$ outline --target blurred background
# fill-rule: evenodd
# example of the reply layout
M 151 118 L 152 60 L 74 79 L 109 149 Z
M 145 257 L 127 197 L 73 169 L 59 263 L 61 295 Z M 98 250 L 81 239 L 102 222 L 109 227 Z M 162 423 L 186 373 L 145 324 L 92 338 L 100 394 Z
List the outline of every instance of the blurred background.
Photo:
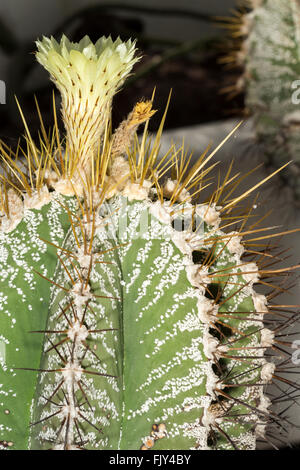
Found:
M 134 37 L 143 56 L 123 88 L 114 99 L 113 120 L 114 128 L 125 117 L 137 101 L 143 98 L 151 98 L 153 90 L 156 86 L 154 108 L 160 110 L 150 121 L 150 132 L 157 128 L 171 88 L 172 97 L 165 125 L 166 132 L 162 144 L 162 152 L 174 141 L 185 139 L 197 158 L 209 143 L 215 146 L 245 117 L 243 92 L 229 97 L 227 90 L 237 82 L 243 71 L 237 67 L 226 67 L 221 63 L 224 56 L 229 51 L 228 32 L 220 27 L 220 20 L 216 17 L 231 16 L 236 0 L 118 0 L 0 0 L 0 79 L 6 83 L 6 104 L 0 104 L 0 138 L 13 148 L 17 146 L 19 137 L 23 132 L 23 126 L 15 101 L 15 94 L 19 100 L 33 137 L 37 137 L 40 125 L 34 101 L 36 95 L 46 127 L 53 125 L 52 94 L 55 88 L 49 80 L 48 75 L 35 61 L 35 40 L 43 35 L 52 35 L 58 40 L 64 32 L 72 41 L 78 41 L 87 33 L 94 42 L 101 36 L 111 34 L 113 40 L 119 36 L 124 40 Z M 222 162 L 218 169 L 227 168 L 230 161 L 235 158 L 235 168 L 242 173 L 247 172 L 263 161 L 262 155 L 256 143 L 251 121 L 249 117 L 230 140 L 218 153 L 216 158 Z M 287 189 L 278 186 L 278 182 L 275 177 L 266 187 L 263 194 L 263 203 L 257 205 L 257 212 L 265 213 L 270 207 L 276 209 L 266 224 L 270 226 L 283 224 L 285 230 L 299 226 L 299 213 L 292 203 L 288 203 Z M 295 233 L 283 241 L 283 249 L 289 249 L 291 257 L 286 264 L 299 264 L 299 234 Z M 300 305 L 300 292 L 298 278 L 293 292 L 285 294 L 281 303 Z M 263 179 L 270 171 L 263 166 L 242 185 L 241 191 Z M 290 441 L 296 444 L 300 442 L 300 432 L 295 428 L 291 430 Z M 291 412 L 300 424 L 299 408 L 295 400 L 295 406 Z M 58 94 L 55 89 L 57 108 L 60 106 Z M 294 380 L 299 381 L 296 371 Z
M 175 128 L 214 121 L 242 114 L 243 96 L 230 100 L 221 92 L 238 78 L 239 70 L 226 69 L 217 62 L 225 50 L 225 31 L 216 25 L 215 16 L 230 15 L 230 9 L 234 4 L 234 0 L 156 0 L 146 2 L 139 0 L 51 0 L 2 0 L 0 4 L 0 79 L 6 83 L 6 105 L 0 105 L 0 116 L 1 122 L 0 137 L 12 144 L 22 130 L 22 124 L 17 111 L 14 95 L 17 95 L 33 133 L 39 126 L 33 98 L 34 93 L 37 97 L 47 125 L 52 123 L 51 103 L 53 86 L 49 82 L 47 74 L 36 62 L 34 56 L 35 46 L 34 41 L 44 35 L 52 35 L 59 39 L 63 31 L 73 41 L 80 40 L 86 33 L 95 41 L 102 35 L 120 36 L 125 40 L 131 37 L 138 37 L 138 46 L 143 55 L 141 62 L 135 67 L 135 75 L 128 80 L 123 90 L 116 96 L 114 110 L 114 121 L 118 122 L 123 119 L 137 100 L 143 97 L 150 98 L 155 86 L 156 88 L 155 108 L 163 109 L 171 87 L 173 91 L 171 104 L 166 123 L 166 128 Z M 151 128 L 155 129 L 160 118 L 159 113 L 151 120 Z

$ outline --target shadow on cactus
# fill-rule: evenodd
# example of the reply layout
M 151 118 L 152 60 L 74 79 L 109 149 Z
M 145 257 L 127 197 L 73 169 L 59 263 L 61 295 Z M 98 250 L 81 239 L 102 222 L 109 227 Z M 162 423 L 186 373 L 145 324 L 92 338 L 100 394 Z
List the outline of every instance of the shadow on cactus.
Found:
M 279 392 L 273 401 L 287 409 L 286 398 L 292 403 L 299 387 L 290 381 L 287 374 L 293 368 L 285 333 L 298 319 L 291 306 L 272 303 L 278 294 L 287 290 L 291 273 L 297 266 L 277 269 L 274 265 L 285 256 L 272 243 L 278 236 L 271 227 L 257 228 L 262 221 L 255 214 L 253 192 L 272 175 L 240 195 L 236 195 L 238 185 L 247 175 L 233 174 L 230 168 L 217 182 L 209 197 L 197 204 L 211 183 L 212 158 L 234 131 L 213 151 L 205 150 L 194 166 L 190 165 L 190 154 L 182 147 L 171 146 L 165 155 L 160 155 L 160 142 L 166 110 L 156 136 L 148 136 L 147 123 L 153 114 L 152 101 L 140 101 L 115 131 L 111 131 L 110 116 L 112 99 L 136 61 L 134 42 L 101 38 L 94 46 L 86 36 L 78 45 L 63 37 L 60 43 L 46 38 L 37 42 L 37 59 L 48 71 L 62 95 L 62 113 L 67 137 L 60 139 L 54 105 L 54 131 L 46 132 L 41 118 L 40 145 L 34 143 L 20 107 L 26 131 L 27 149 L 12 153 L 2 142 L 1 235 L 0 355 L 1 359 L 0 441 L 3 449 L 48 449 L 63 450 L 86 449 L 255 449 L 258 441 L 265 440 L 278 447 L 291 423 L 282 410 L 276 412 L 266 394 L 268 384 L 274 381 Z M 144 131 L 138 139 L 136 130 L 144 123 Z M 253 285 L 264 287 L 264 293 L 255 292 Z

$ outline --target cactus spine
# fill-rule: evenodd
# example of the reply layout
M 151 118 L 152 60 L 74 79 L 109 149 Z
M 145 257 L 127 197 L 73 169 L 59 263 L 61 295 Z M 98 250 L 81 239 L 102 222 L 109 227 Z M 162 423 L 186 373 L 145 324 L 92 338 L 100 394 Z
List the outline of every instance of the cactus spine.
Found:
M 26 124 L 29 151 L 23 165 L 1 145 L 2 159 L 6 175 L 2 177 L 1 274 L 0 338 L 6 353 L 1 359 L 0 389 L 2 393 L 0 439 L 2 448 L 71 450 L 78 449 L 255 449 L 257 437 L 265 439 L 267 424 L 281 426 L 279 416 L 269 410 L 271 403 L 264 392 L 274 375 L 275 363 L 267 360 L 264 351 L 271 346 L 276 351 L 275 328 L 265 328 L 263 315 L 271 315 L 268 300 L 279 291 L 271 279 L 286 275 L 289 270 L 274 270 L 266 246 L 260 252 L 255 241 L 265 239 L 263 235 L 245 241 L 242 236 L 256 233 L 256 222 L 245 229 L 253 207 L 241 214 L 240 202 L 255 190 L 233 197 L 239 178 L 228 171 L 208 200 L 198 205 L 192 201 L 201 192 L 214 165 L 209 163 L 215 152 L 204 152 L 193 167 L 189 167 L 190 158 L 184 149 L 171 148 L 165 156 L 159 158 L 159 143 L 165 116 L 152 143 L 148 137 L 146 123 L 142 139 L 137 139 L 135 133 L 140 124 L 148 121 L 154 112 L 151 101 L 139 102 L 112 135 L 109 126 L 111 98 L 134 64 L 134 44 L 102 38 L 94 46 L 87 37 L 75 45 L 63 37 L 60 43 L 46 38 L 39 42 L 37 58 L 47 69 L 63 95 L 62 113 L 66 128 L 66 144 L 63 148 L 56 129 L 51 140 L 42 125 L 44 141 L 39 150 L 32 140 Z M 260 283 L 270 287 L 268 297 L 255 291 L 253 286 Z M 273 322 L 284 333 L 285 321 L 274 315 Z M 279 370 L 277 380 L 284 381 Z
M 281 175 L 291 188 L 298 201 L 300 197 L 300 149 L 299 126 L 300 121 L 299 102 L 300 52 L 300 5 L 298 0 L 251 0 L 245 2 L 249 9 L 233 19 L 234 23 L 230 22 L 230 28 L 234 30 L 235 43 L 233 56 L 229 60 L 235 61 L 240 65 L 244 66 L 245 70 L 237 85 L 239 89 L 244 88 L 246 92 L 246 106 L 253 117 L 255 129 L 258 141 L 262 144 L 265 155 L 266 163 L 278 168 L 288 161 L 293 162 Z

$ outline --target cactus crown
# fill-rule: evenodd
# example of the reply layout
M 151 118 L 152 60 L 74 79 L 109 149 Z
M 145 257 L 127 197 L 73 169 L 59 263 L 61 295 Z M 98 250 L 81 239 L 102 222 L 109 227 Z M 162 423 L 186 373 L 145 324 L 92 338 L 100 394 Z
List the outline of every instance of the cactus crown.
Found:
M 76 45 L 63 38 L 60 44 L 49 38 L 38 43 L 38 59 L 49 71 L 62 94 L 62 113 L 66 128 L 66 144 L 60 142 L 57 124 L 51 137 L 42 126 L 43 143 L 38 149 L 26 125 L 28 149 L 24 163 L 20 164 L 18 152 L 14 155 L 2 143 L 1 152 L 5 174 L 2 178 L 1 207 L 1 263 L 10 268 L 1 270 L 1 336 L 8 352 L 0 378 L 5 397 L 0 444 L 4 447 L 43 449 L 185 449 L 254 449 L 257 437 L 266 439 L 269 421 L 281 430 L 280 417 L 268 411 L 271 403 L 265 395 L 265 389 L 275 375 L 275 361 L 268 362 L 263 352 L 271 346 L 276 351 L 276 330 L 282 335 L 289 315 L 288 326 L 296 320 L 292 313 L 272 316 L 271 300 L 281 289 L 273 283 L 295 268 L 273 269 L 276 256 L 264 242 L 266 235 L 254 235 L 258 221 L 253 221 L 253 203 L 242 212 L 241 204 L 263 181 L 237 197 L 235 191 L 242 177 L 228 170 L 211 195 L 201 204 L 193 202 L 210 183 L 210 173 L 216 165 L 210 162 L 216 151 L 232 133 L 211 153 L 207 148 L 193 166 L 185 148 L 172 146 L 164 156 L 159 154 L 165 112 L 156 136 L 150 140 L 146 123 L 153 114 L 152 101 L 140 101 L 113 134 L 110 130 L 109 117 L 112 96 L 134 64 L 134 43 L 102 38 L 94 45 L 86 38 Z M 255 283 L 270 289 L 265 295 L 254 290 Z M 136 136 L 137 126 L 146 122 L 141 139 Z M 277 380 L 287 383 L 278 371 Z

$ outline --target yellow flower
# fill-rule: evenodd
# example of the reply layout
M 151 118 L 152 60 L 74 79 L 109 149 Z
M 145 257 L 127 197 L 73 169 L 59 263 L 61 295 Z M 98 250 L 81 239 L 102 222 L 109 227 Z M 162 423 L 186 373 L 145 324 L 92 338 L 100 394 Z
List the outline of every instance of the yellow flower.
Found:
M 71 163 L 71 170 L 89 172 L 91 161 L 97 149 L 107 121 L 111 112 L 111 105 L 113 96 L 122 85 L 135 63 L 140 59 L 136 55 L 135 41 L 122 42 L 119 37 L 115 42 L 109 37 L 102 37 L 94 45 L 87 35 L 78 43 L 71 43 L 64 34 L 59 44 L 53 37 L 49 38 L 44 37 L 41 41 L 36 42 L 38 50 L 36 56 L 39 63 L 43 65 L 50 74 L 53 81 L 61 93 L 62 97 L 62 114 L 67 134 L 66 147 Z

